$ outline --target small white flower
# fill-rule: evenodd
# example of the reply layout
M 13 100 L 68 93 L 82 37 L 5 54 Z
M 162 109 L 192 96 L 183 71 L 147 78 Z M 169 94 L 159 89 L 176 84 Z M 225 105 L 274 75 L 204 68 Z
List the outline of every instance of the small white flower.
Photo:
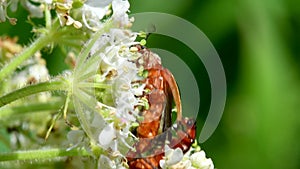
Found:
M 172 159 L 170 157 L 170 155 L 175 156 L 174 152 L 175 152 L 176 149 L 170 151 L 169 147 L 166 146 L 166 150 L 164 159 L 160 161 L 160 165 L 162 168 L 169 169 L 214 169 L 214 165 L 211 159 L 207 159 L 203 150 L 200 151 L 196 149 L 193 147 L 191 147 L 189 151 L 184 154 L 184 155 L 179 162 L 176 163 L 171 160 L 172 161 L 167 162 L 168 159 Z M 179 160 L 175 158 L 174 161 L 178 161 Z
M 190 159 L 192 163 L 192 166 L 196 167 L 194 168 L 205 169 L 214 169 L 214 166 L 212 161 L 209 157 L 209 159 L 207 159 L 204 151 L 202 150 L 199 152 L 197 152 L 191 155 Z
M 169 167 L 170 167 L 178 163 L 182 160 L 183 156 L 183 153 L 181 149 L 179 148 L 174 149 L 176 150 L 172 149 L 170 149 L 167 145 L 166 147 L 165 156 L 163 160 L 160 160 L 160 164 L 161 168 L 166 169 Z
M 104 155 L 101 155 L 100 157 L 99 164 L 98 168 L 101 169 L 109 169 L 116 168 L 116 164 L 111 159 Z
M 126 13 L 129 9 L 130 5 L 128 1 L 129 0 L 113 0 L 112 3 L 112 7 L 115 15 L 122 15 Z
M 89 29 L 96 31 L 100 29 L 102 25 L 103 24 L 99 21 L 108 13 L 109 9 L 109 5 L 107 3 L 109 2 L 98 3 L 94 1 L 87 1 L 83 6 L 81 10 L 82 10 L 82 19 L 85 26 Z M 99 1 L 97 2 L 101 2 L 103 1 Z M 106 4 L 108 5 L 105 5 Z
M 42 18 L 44 15 L 43 10 L 41 6 L 38 6 L 33 4 L 28 1 L 21 1 L 22 5 L 30 12 L 31 17 L 40 18 Z
M 113 0 L 112 3 L 113 14 L 112 17 L 115 22 L 121 27 L 126 27 L 130 26 L 131 22 L 127 13 L 129 9 L 130 5 L 128 1 L 129 0 Z
M 110 44 L 113 45 L 124 45 L 128 47 L 136 43 L 134 43 L 135 38 L 136 40 L 137 34 L 132 32 L 128 30 L 120 29 L 111 29 L 110 32 Z
M 87 15 L 89 18 L 90 19 L 94 19 L 98 20 L 98 22 L 104 17 L 108 10 L 108 8 L 106 5 L 105 7 L 91 6 L 87 4 L 84 4 L 83 8 L 85 17 L 85 19 Z M 89 12 L 91 13 L 88 13 Z
M 129 129 L 130 126 L 128 125 L 123 128 L 119 127 L 120 129 L 116 129 L 114 125 L 116 125 L 113 123 L 111 123 L 105 127 L 101 132 L 99 136 L 99 140 L 100 146 L 101 146 L 105 149 L 111 148 L 110 149 L 114 152 L 119 152 L 119 147 L 117 147 L 121 144 L 124 145 L 128 148 L 133 148 L 127 143 L 126 139 L 128 138 L 130 132 Z
M 109 148 L 113 143 L 114 145 L 114 141 L 116 138 L 116 131 L 113 125 L 113 123 L 112 123 L 108 125 L 102 130 L 102 131 L 99 136 L 99 141 L 100 145 L 106 149 Z

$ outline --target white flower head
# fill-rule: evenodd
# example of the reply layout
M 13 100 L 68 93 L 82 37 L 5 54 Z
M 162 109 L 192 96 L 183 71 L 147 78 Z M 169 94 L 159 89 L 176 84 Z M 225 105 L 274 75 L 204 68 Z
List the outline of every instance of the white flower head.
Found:
M 128 30 L 118 29 L 111 29 L 110 32 L 104 35 L 97 41 L 95 46 L 91 49 L 91 55 L 99 53 L 99 57 L 101 58 L 100 69 L 102 73 L 100 79 L 104 80 L 106 76 L 111 75 L 109 79 L 113 88 L 112 92 L 116 109 L 116 117 L 126 122 L 133 122 L 137 119 L 134 116 L 134 107 L 138 104 L 138 100 L 135 96 L 137 89 L 133 87 L 132 83 L 138 79 L 138 69 L 135 63 L 131 62 L 132 53 L 129 49 L 131 46 L 136 44 L 135 39 L 137 34 L 132 32 Z M 139 90 L 143 90 L 140 87 Z
M 138 68 L 137 70 L 136 65 L 128 61 L 124 61 L 119 67 L 118 65 L 117 71 L 119 75 L 115 80 L 114 84 L 115 88 L 114 93 L 115 97 L 115 101 L 117 109 L 117 116 L 118 116 L 125 119 L 129 122 L 131 122 L 135 121 L 135 119 L 132 113 L 134 111 L 134 107 L 138 104 L 138 100 L 135 96 L 135 90 L 133 89 L 132 82 L 136 80 L 137 78 Z

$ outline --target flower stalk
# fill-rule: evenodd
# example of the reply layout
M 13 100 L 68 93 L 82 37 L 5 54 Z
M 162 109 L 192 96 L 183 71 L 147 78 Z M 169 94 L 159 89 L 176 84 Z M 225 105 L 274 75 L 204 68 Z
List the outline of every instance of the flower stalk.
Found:
M 0 81 L 2 81 L 8 76 L 14 72 L 18 66 L 22 64 L 25 60 L 34 55 L 37 51 L 41 49 L 45 46 L 50 42 L 53 40 L 47 36 L 41 36 L 29 47 L 27 48 L 10 62 L 11 63 L 6 64 L 0 71 Z
M 0 97 L 0 107 L 1 107 L 19 99 L 24 97 L 29 96 L 33 94 L 36 94 L 40 92 L 49 91 L 62 90 L 66 90 L 70 87 L 66 80 L 58 80 L 54 81 L 50 81 L 36 84 L 24 87 L 24 88 L 19 89 Z
M 23 115 L 29 113 L 41 112 L 48 111 L 56 111 L 60 108 L 63 103 L 63 100 L 61 99 L 53 99 L 48 102 L 38 103 L 29 104 L 17 106 L 14 106 L 4 107 L 0 109 L 0 119 L 7 117 L 9 117 L 19 115 Z
M 82 36 L 75 36 L 73 35 L 74 29 L 71 27 L 61 27 L 58 20 L 57 19 L 53 21 L 52 26 L 50 21 L 51 19 L 50 14 L 46 12 L 46 29 L 42 29 L 36 30 L 37 32 L 42 33 L 30 46 L 24 49 L 25 50 L 15 57 L 0 70 L 0 81 L 4 80 L 7 77 L 14 72 L 17 68 L 19 66 L 26 60 L 30 58 L 32 56 L 38 51 L 45 47 L 47 45 L 53 43 L 58 43 L 67 45 L 75 47 L 80 47 L 80 44 L 75 40 L 82 39 Z M 73 42 L 76 41 L 75 43 Z
M 19 151 L 4 153 L 0 153 L 0 161 L 4 161 L 21 160 L 29 160 L 36 159 L 34 160 L 43 159 L 54 158 L 68 156 L 89 156 L 91 155 L 86 149 L 82 148 L 75 148 L 70 150 L 66 149 L 57 149 L 56 148 L 52 149 L 36 150 Z

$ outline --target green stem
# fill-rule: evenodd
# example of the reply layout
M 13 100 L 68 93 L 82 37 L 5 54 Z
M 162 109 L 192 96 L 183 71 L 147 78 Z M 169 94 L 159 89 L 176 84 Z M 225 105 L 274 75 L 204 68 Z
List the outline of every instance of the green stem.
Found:
M 45 7 L 45 25 L 48 30 L 51 26 L 51 15 L 48 4 L 46 3 L 44 3 Z
M 0 153 L 0 161 L 4 161 L 21 160 L 32 160 L 43 159 L 60 157 L 67 156 L 90 156 L 90 154 L 86 149 L 82 148 L 76 148 L 74 149 L 69 150 L 63 149 L 56 149 L 36 150 L 20 151 L 5 153 Z
M 59 39 L 64 38 L 60 36 L 70 33 L 70 30 L 66 28 L 64 29 L 60 29 L 60 25 L 58 19 L 54 20 L 52 26 L 49 20 L 51 19 L 50 13 L 46 14 L 47 16 L 46 21 L 47 29 L 44 33 L 44 34 L 38 37 L 30 46 L 25 48 L 20 54 L 15 57 L 7 64 L 0 70 L 0 81 L 4 80 L 6 77 L 13 73 L 14 70 L 24 62 L 24 61 L 32 56 L 38 51 L 47 45 L 47 44 L 55 42 L 59 42 Z M 48 29 L 49 26 L 49 31 Z
M 63 100 L 59 99 L 57 100 L 51 101 L 44 103 L 37 103 L 22 105 L 21 106 L 7 107 L 0 109 L 0 119 L 4 118 L 5 117 L 9 117 L 17 115 L 23 115 L 27 113 L 39 112 L 46 111 L 57 111 L 63 104 Z
M 29 47 L 25 48 L 25 50 L 16 57 L 13 59 L 12 59 L 10 63 L 6 64 L 0 71 L 0 81 L 2 81 L 9 75 L 24 61 L 30 57 L 34 55 L 34 53 L 41 49 L 45 46 L 50 42 L 53 40 L 47 36 L 41 36 Z
M 52 81 L 40 83 L 33 85 L 27 86 L 23 88 L 16 90 L 1 97 L 0 98 L 0 107 L 24 97 L 41 92 L 47 91 L 62 90 L 67 90 L 70 86 L 71 85 L 64 80 L 57 81 L 59 80 L 56 81 Z

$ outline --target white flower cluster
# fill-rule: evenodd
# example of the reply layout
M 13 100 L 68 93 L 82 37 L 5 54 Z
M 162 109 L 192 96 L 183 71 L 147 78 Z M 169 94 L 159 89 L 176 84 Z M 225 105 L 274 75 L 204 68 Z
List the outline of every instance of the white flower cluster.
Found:
M 73 25 L 77 28 L 81 28 L 82 26 L 81 22 L 78 20 L 82 20 L 82 22 L 89 30 L 97 31 L 101 29 L 104 24 L 100 21 L 106 16 L 111 16 L 116 25 L 121 28 L 124 27 L 128 27 L 132 24 L 127 14 L 130 6 L 129 2 L 126 0 L 106 0 L 102 1 L 96 0 L 88 0 L 78 6 L 82 6 L 74 11 L 78 12 L 76 13 L 81 13 L 81 18 L 77 18 L 77 20 L 72 17 L 71 16 L 70 12 L 73 8 L 75 2 L 73 0 L 66 0 L 68 1 L 57 2 L 53 3 L 56 8 L 56 11 L 60 20 L 61 25 L 68 25 L 66 26 Z
M 183 152 L 178 148 L 174 149 L 170 149 L 167 145 L 166 147 L 165 156 L 163 160 L 160 161 L 160 165 L 162 169 L 214 169 L 214 165 L 211 159 L 210 158 L 206 158 L 206 156 L 205 152 L 198 147 L 197 148 L 191 147 L 189 151 L 185 154 L 183 156 Z
M 140 42 L 135 42 L 138 34 L 133 32 L 128 29 L 131 25 L 131 21 L 128 16 L 129 2 L 126 0 L 108 0 L 106 1 L 87 1 L 81 8 L 81 14 L 84 26 L 92 30 L 101 30 L 106 24 L 108 20 L 110 24 L 109 31 L 103 34 L 94 44 L 89 51 L 89 56 L 84 55 L 82 60 L 89 63 L 77 63 L 75 69 L 75 73 L 79 74 L 76 79 L 85 74 L 88 74 L 94 70 L 98 70 L 95 75 L 84 77 L 86 83 L 93 81 L 98 85 L 105 85 L 110 87 L 102 89 L 95 90 L 95 95 L 97 99 L 96 111 L 100 114 L 105 122 L 98 125 L 98 129 L 90 131 L 97 131 L 98 140 L 96 144 L 107 152 L 99 156 L 99 168 L 128 168 L 125 160 L 125 156 L 128 150 L 132 148 L 133 140 L 136 137 L 129 131 L 135 122 L 139 112 L 134 109 L 143 102 L 137 96 L 142 95 L 145 85 L 133 82 L 141 80 L 140 71 L 135 64 L 135 60 L 141 55 L 135 49 L 134 45 L 140 44 Z M 88 124 L 92 129 L 96 125 Z M 110 17 L 109 19 L 101 21 L 105 17 Z M 112 14 L 107 15 L 110 11 Z M 83 116 L 86 116 L 85 111 Z M 77 82 L 76 85 L 80 86 Z
M 101 21 L 105 16 L 112 17 L 113 20 L 120 28 L 125 27 L 131 27 L 131 22 L 127 14 L 130 6 L 128 0 L 85 0 L 46 0 L 31 0 L 33 1 L 25 0 L 0 0 L 0 23 L 5 22 L 7 18 L 12 25 L 16 24 L 17 20 L 16 18 L 10 18 L 7 14 L 7 10 L 8 6 L 14 13 L 16 11 L 19 3 L 30 12 L 30 17 L 39 18 L 44 17 L 44 10 L 55 9 L 61 25 L 64 26 L 64 25 L 68 26 L 72 25 L 76 28 L 81 28 L 84 24 L 89 30 L 97 31 L 101 29 L 103 25 Z M 79 17 L 78 12 L 80 15 Z
M 117 140 L 122 142 L 129 147 L 131 146 L 127 145 L 125 140 L 128 136 L 130 134 L 129 129 L 131 126 L 127 124 L 135 122 L 137 115 L 134 108 L 139 102 L 135 95 L 137 93 L 141 93 L 136 90 L 144 90 L 140 88 L 135 88 L 132 82 L 142 79 L 138 75 L 138 69 L 132 61 L 137 57 L 137 53 L 130 51 L 130 46 L 137 44 L 138 43 L 133 41 L 136 39 L 136 34 L 131 32 L 127 30 L 117 29 L 113 29 L 107 34 L 102 36 L 102 37 L 98 42 L 97 48 L 103 45 L 106 41 L 107 45 L 104 51 L 100 55 L 102 61 L 100 65 L 100 69 L 102 73 L 101 78 L 103 80 L 105 80 L 113 86 L 113 91 L 112 89 L 115 104 L 115 108 L 113 116 L 106 117 L 106 120 L 111 123 L 105 127 L 99 136 L 100 145 L 106 148 L 109 146 L 113 151 L 118 151 L 117 144 Z M 93 48 L 92 53 L 97 51 Z
M 101 75 L 98 75 L 97 82 L 109 84 L 112 87 L 111 94 L 113 98 L 113 103 L 98 103 L 98 107 L 100 107 L 100 112 L 107 124 L 101 132 L 100 132 L 98 141 L 101 147 L 115 155 L 111 158 L 102 154 L 99 162 L 100 168 L 105 168 L 105 165 L 111 165 L 110 168 L 119 168 L 124 165 L 124 161 L 119 158 L 124 159 L 127 151 L 132 148 L 131 142 L 134 137 L 130 131 L 132 124 L 136 123 L 136 119 L 138 116 L 138 111 L 134 108 L 138 105 L 141 105 L 141 102 L 137 96 L 143 95 L 145 85 L 141 84 L 135 82 L 143 79 L 139 74 L 139 70 L 134 62 L 141 55 L 132 46 L 140 43 L 135 41 L 138 34 L 125 29 L 114 28 L 97 40 L 97 41 L 91 50 L 91 56 L 97 55 L 101 61 L 99 69 Z M 112 161 L 106 162 L 108 157 Z

